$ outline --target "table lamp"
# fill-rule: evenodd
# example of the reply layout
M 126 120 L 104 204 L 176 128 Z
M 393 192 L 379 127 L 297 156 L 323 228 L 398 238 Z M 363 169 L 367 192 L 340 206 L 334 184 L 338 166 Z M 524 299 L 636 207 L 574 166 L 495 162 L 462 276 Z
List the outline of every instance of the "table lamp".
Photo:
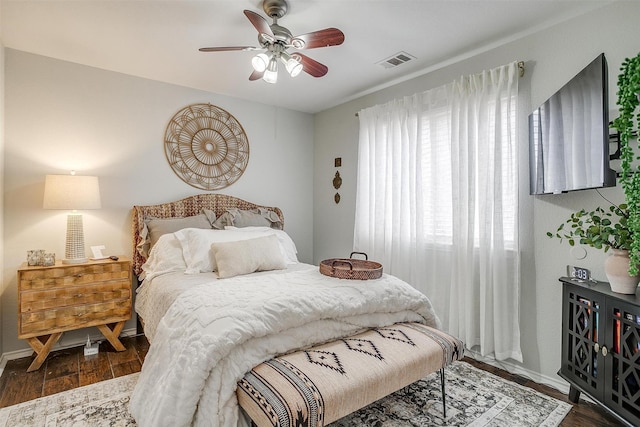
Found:
M 72 175 L 47 175 L 45 181 L 43 209 L 56 209 L 73 210 L 67 217 L 67 226 L 65 250 L 65 257 L 61 262 L 65 264 L 80 264 L 88 261 L 85 251 L 82 215 L 76 210 L 95 209 L 101 208 L 98 177 L 92 176 L 77 176 L 72 171 Z

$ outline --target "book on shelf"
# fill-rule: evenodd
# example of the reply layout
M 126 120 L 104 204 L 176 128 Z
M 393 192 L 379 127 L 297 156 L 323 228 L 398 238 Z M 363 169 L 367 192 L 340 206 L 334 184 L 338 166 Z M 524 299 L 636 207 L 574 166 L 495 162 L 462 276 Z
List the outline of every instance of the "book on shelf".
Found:
M 614 309 L 614 314 L 615 318 L 614 323 L 613 350 L 616 354 L 620 354 L 620 322 L 621 324 L 620 317 L 620 312 L 618 309 Z
M 629 337 L 636 342 L 635 343 L 631 342 L 629 346 L 630 349 L 633 348 L 633 354 L 640 350 L 640 342 L 636 339 L 637 333 L 633 334 L 632 330 L 639 330 L 635 325 L 640 325 L 640 315 L 634 315 L 633 313 L 625 312 L 624 318 L 629 322 L 625 322 L 623 330 L 623 335 L 618 337 L 618 348 L 620 348 L 621 344 L 622 337 Z
M 598 342 L 599 311 L 597 309 L 599 308 L 597 303 L 593 303 L 593 307 L 596 309 L 593 314 L 593 326 L 591 329 L 591 336 L 587 338 L 590 338 L 594 342 Z M 587 308 L 587 316 L 579 319 L 583 330 L 588 331 L 589 325 L 589 321 L 592 315 L 592 310 Z M 592 307 L 592 301 L 586 298 L 578 296 L 577 299 L 580 303 L 589 307 Z

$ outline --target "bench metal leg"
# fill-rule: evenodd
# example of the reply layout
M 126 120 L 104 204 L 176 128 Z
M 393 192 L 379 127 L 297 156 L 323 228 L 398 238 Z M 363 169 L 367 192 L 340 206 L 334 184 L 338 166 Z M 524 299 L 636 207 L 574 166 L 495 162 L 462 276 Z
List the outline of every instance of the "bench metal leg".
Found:
M 441 390 L 442 394 L 443 414 L 443 419 L 446 419 L 446 404 L 445 383 L 445 375 L 444 368 L 442 368 L 438 371 L 440 372 Z

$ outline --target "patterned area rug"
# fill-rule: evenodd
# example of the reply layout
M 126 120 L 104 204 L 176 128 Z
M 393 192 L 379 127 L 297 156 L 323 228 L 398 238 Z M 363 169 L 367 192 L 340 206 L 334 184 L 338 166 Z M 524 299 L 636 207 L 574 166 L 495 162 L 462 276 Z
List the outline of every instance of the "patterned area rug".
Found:
M 445 370 L 446 403 L 447 405 L 446 420 L 443 416 L 439 374 L 435 373 L 332 424 L 331 427 L 413 427 L 436 426 L 542 426 L 547 427 L 558 426 L 571 409 L 571 405 L 518 384 L 501 378 L 463 362 L 456 362 Z
M 435 373 L 330 425 L 330 427 L 408 427 L 439 426 L 557 426 L 571 409 L 571 405 L 480 370 L 464 362 L 457 362 L 446 369 L 446 387 L 447 417 L 443 420 L 439 375 Z M 127 411 L 130 394 L 138 378 L 137 373 L 0 409 L 0 427 L 42 426 L 47 427 L 79 426 L 120 427 L 137 425 Z

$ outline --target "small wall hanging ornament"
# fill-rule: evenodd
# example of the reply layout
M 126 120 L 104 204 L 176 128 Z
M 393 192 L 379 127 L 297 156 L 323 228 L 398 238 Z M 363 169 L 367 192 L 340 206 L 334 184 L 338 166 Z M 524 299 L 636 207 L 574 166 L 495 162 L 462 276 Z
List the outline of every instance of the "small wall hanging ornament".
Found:
M 342 179 L 340 176 L 339 171 L 336 171 L 336 173 L 332 182 L 333 182 L 333 185 L 336 190 L 340 188 L 342 184 Z
M 333 187 L 337 190 L 341 187 L 342 183 L 342 179 L 340 175 L 339 171 L 336 171 L 334 178 L 332 181 Z M 334 167 L 341 167 L 341 161 L 342 161 L 341 157 L 339 157 L 334 159 Z M 341 197 L 340 195 L 337 191 L 334 196 L 334 203 L 339 204 Z
M 194 104 L 186 107 L 175 114 L 167 126 L 164 139 L 166 157 L 174 172 L 186 183 L 194 187 L 205 190 L 213 190 L 225 188 L 237 181 L 245 170 L 249 159 L 249 142 L 243 128 L 233 115 L 225 110 L 211 104 Z

